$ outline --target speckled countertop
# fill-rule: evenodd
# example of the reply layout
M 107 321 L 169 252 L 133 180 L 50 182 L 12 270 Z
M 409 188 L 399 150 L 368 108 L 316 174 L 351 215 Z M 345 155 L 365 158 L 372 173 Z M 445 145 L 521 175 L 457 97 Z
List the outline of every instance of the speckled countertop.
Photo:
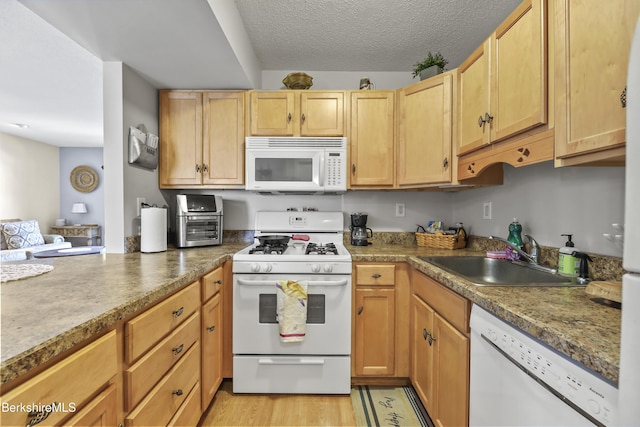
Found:
M 88 255 L 70 257 L 38 259 L 32 262 L 53 265 L 55 270 L 37 277 L 4 283 L 1 287 L 1 379 L 2 385 L 116 323 L 120 319 L 148 307 L 168 294 L 200 277 L 223 263 L 248 244 L 240 242 L 205 248 L 173 249 L 155 254 L 126 254 Z M 367 247 L 347 246 L 355 262 L 406 262 L 496 315 L 510 322 L 615 383 L 618 379 L 620 332 L 620 311 L 589 300 L 583 288 L 529 288 L 477 287 L 457 276 L 447 273 L 417 257 L 435 255 L 484 255 L 481 251 L 459 250 L 453 251 L 424 248 L 412 245 L 383 242 Z

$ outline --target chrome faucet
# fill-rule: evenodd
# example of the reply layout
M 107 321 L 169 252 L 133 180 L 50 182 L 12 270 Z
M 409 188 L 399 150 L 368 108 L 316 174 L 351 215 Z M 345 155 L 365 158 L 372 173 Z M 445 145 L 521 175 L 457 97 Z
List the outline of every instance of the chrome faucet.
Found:
M 525 234 L 525 235 L 529 241 L 530 247 L 530 253 L 527 253 L 519 247 L 511 242 L 507 240 L 500 237 L 494 236 L 489 236 L 489 239 L 497 240 L 503 242 L 518 253 L 521 257 L 527 261 L 527 263 L 522 263 L 530 267 L 555 274 L 557 273 L 557 269 L 546 267 L 539 264 L 540 247 L 535 239 L 529 234 Z

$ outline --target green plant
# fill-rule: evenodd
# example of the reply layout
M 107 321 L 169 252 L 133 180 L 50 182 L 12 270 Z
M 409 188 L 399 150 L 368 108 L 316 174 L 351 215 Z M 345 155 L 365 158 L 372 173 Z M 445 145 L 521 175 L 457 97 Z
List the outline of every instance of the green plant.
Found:
M 444 70 L 446 65 L 448 64 L 448 60 L 446 60 L 440 52 L 433 54 L 429 51 L 427 55 L 422 61 L 415 63 L 413 71 L 413 78 L 417 77 L 421 71 L 432 66 L 438 66 L 441 72 Z

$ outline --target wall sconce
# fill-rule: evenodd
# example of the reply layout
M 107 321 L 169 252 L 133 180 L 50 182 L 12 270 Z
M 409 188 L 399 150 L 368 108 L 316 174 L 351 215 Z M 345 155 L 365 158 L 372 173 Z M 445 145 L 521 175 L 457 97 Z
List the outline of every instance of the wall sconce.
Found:
M 71 212 L 74 214 L 83 214 L 88 212 L 87 207 L 85 203 L 74 203 Z

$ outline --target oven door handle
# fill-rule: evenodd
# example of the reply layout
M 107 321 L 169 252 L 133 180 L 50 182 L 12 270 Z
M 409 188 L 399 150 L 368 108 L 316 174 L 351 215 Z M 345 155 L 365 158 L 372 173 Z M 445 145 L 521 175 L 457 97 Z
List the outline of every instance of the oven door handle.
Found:
M 257 360 L 259 365 L 324 365 L 324 359 L 307 359 L 309 358 L 301 359 L 281 359 L 265 358 L 261 358 Z
M 255 280 L 237 279 L 237 284 L 245 286 L 275 286 L 275 280 Z M 309 286 L 345 286 L 348 282 L 346 278 L 341 280 L 331 281 L 307 281 Z

